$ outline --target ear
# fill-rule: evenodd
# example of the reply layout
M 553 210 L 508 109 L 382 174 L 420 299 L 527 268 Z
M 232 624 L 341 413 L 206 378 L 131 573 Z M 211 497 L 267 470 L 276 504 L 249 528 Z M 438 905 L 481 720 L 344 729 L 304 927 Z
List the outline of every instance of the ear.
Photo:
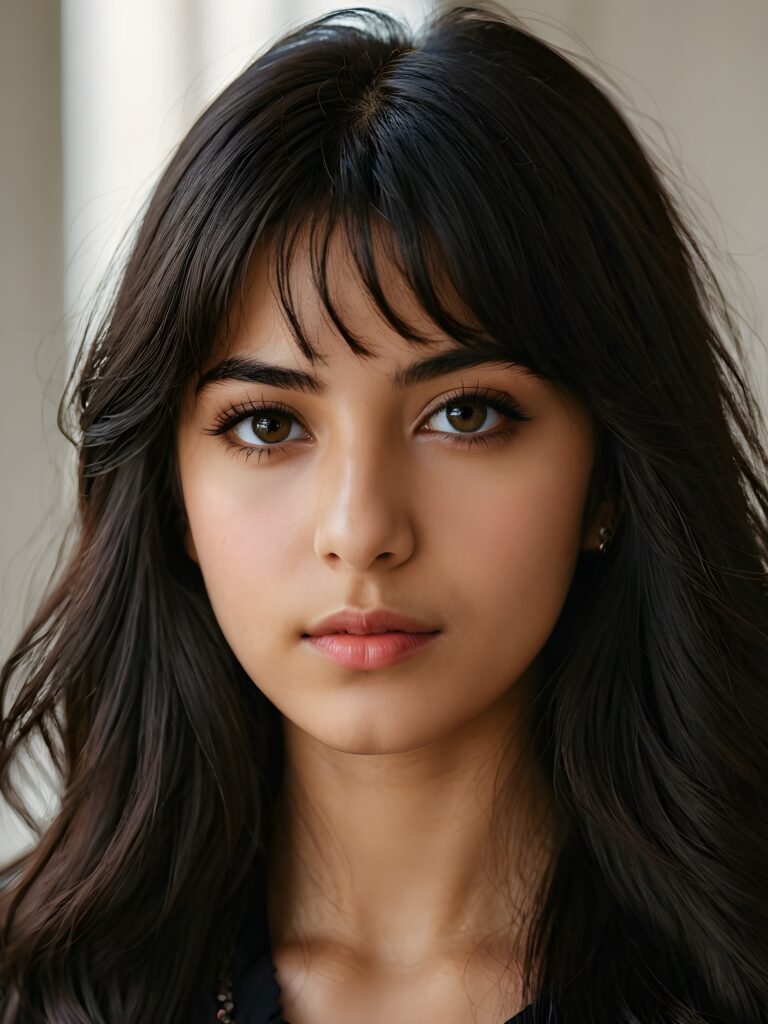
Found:
M 583 532 L 581 549 L 587 551 L 597 551 L 602 539 L 599 532 L 602 526 L 608 526 L 615 535 L 622 512 L 620 502 L 616 501 L 602 500 L 597 506 Z

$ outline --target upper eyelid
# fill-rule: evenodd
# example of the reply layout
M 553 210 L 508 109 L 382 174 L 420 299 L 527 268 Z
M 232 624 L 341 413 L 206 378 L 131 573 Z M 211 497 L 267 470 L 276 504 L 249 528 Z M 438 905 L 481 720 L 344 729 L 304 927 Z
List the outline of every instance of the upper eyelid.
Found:
M 428 404 L 427 408 L 439 407 L 442 402 L 448 401 L 457 396 L 464 396 L 468 391 L 471 395 L 477 391 L 478 397 L 491 398 L 496 397 L 524 405 L 528 403 L 528 395 L 518 398 L 514 392 L 519 389 L 514 386 L 508 389 L 474 380 L 470 382 L 461 381 L 449 388 L 441 395 Z M 231 409 L 240 407 L 244 410 L 251 407 L 274 407 L 286 410 L 301 419 L 301 416 L 284 397 L 268 398 L 262 392 L 256 400 L 249 396 L 240 401 L 234 401 L 226 403 L 226 408 Z M 311 399 L 316 396 L 307 396 Z

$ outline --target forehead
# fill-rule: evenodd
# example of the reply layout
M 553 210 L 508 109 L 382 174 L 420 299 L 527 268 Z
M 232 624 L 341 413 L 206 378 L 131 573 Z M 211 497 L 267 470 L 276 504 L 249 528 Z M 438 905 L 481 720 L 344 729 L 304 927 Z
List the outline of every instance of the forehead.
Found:
M 193 400 L 217 392 L 217 382 L 239 381 L 320 395 L 342 390 L 355 395 L 366 377 L 376 378 L 376 387 L 395 394 L 459 370 L 491 365 L 514 373 L 514 380 L 526 388 L 546 386 L 552 382 L 485 331 L 458 294 L 437 259 L 434 247 L 426 247 L 430 300 L 476 339 L 471 345 L 447 333 L 427 313 L 398 264 L 392 242 L 385 230 L 374 231 L 371 239 L 378 286 L 392 316 L 402 321 L 403 331 L 388 320 L 368 286 L 341 230 L 331 234 L 325 266 L 320 267 L 306 230 L 299 232 L 282 265 L 277 265 L 282 253 L 263 240 L 253 253 L 235 293 L 211 355 L 202 364 L 186 397 Z M 352 344 L 343 334 L 344 329 L 352 335 Z
M 572 403 L 556 383 L 525 361 L 516 361 L 513 353 L 486 331 L 458 295 L 430 249 L 430 285 L 436 300 L 449 315 L 475 333 L 479 343 L 470 347 L 444 331 L 428 316 L 397 263 L 391 239 L 381 230 L 373 236 L 377 274 L 385 301 L 417 336 L 416 340 L 406 337 L 389 322 L 370 293 L 341 231 L 332 236 L 323 275 L 318 271 L 312 246 L 300 238 L 282 269 L 285 273 L 282 295 L 276 262 L 280 254 L 265 242 L 255 247 L 230 306 L 214 347 L 185 394 L 184 408 L 189 412 L 205 394 L 217 394 L 217 382 L 246 382 L 317 395 L 346 392 L 356 397 L 365 378 L 375 378 L 376 393 L 396 394 L 451 373 L 485 366 L 513 374 L 508 380 L 523 388 L 521 394 L 541 398 L 551 393 L 570 407 Z M 361 356 L 350 347 L 325 304 L 325 297 L 344 326 L 365 350 Z M 296 337 L 289 313 L 294 313 L 311 351 L 307 357 Z M 321 295 L 317 287 L 327 282 L 327 296 Z M 374 392 L 366 391 L 364 401 Z
M 384 316 L 363 281 L 347 240 L 341 231 L 335 232 L 330 240 L 324 278 L 327 283 L 327 298 L 345 327 L 374 357 L 398 360 L 413 354 L 415 348 L 437 353 L 457 348 L 457 342 L 430 319 L 396 263 L 393 240 L 383 228 L 373 232 L 373 245 L 379 282 L 385 299 L 404 322 L 421 337 L 417 343 L 403 336 Z M 260 357 L 286 357 L 290 354 L 306 363 L 294 337 L 289 315 L 279 291 L 275 252 L 265 242 L 256 248 L 232 303 L 226 325 L 222 326 L 211 361 L 236 353 L 257 352 Z M 317 271 L 312 262 L 316 257 L 305 231 L 300 232 L 285 279 L 288 303 L 321 363 L 349 350 L 318 290 Z M 441 303 L 460 321 L 478 331 L 481 327 L 451 286 L 435 261 L 432 282 Z

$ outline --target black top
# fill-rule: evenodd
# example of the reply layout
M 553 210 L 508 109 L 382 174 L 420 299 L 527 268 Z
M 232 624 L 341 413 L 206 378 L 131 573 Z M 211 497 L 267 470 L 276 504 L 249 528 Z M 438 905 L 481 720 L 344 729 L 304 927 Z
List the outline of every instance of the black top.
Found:
M 281 990 L 275 975 L 276 968 L 272 961 L 270 934 L 267 915 L 263 871 L 259 871 L 254 899 L 244 912 L 235 934 L 232 973 L 234 1004 L 232 1015 L 235 1024 L 291 1024 L 283 1019 L 279 1001 Z M 541 1019 L 554 1021 L 555 1017 L 540 1013 L 544 1006 L 538 1001 L 526 1007 L 512 1018 L 498 1024 L 534 1024 L 534 1009 L 538 1009 Z M 211 1022 L 215 1022 L 215 1011 L 221 1004 L 216 1002 L 214 996 L 210 1017 Z

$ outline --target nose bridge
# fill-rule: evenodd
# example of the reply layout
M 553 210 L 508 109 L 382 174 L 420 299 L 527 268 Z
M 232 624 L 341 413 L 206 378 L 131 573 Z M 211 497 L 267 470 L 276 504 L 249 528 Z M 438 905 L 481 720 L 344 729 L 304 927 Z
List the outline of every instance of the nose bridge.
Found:
M 404 448 L 395 431 L 387 431 L 366 418 L 365 429 L 355 428 L 352 421 L 359 422 L 354 414 L 333 440 L 319 466 L 319 483 L 315 506 L 316 533 L 315 537 L 316 553 L 321 558 L 333 555 L 361 569 L 385 552 L 397 558 L 402 557 L 409 532 L 408 475 L 403 456 Z M 363 408 L 357 412 L 362 416 L 367 411 Z

